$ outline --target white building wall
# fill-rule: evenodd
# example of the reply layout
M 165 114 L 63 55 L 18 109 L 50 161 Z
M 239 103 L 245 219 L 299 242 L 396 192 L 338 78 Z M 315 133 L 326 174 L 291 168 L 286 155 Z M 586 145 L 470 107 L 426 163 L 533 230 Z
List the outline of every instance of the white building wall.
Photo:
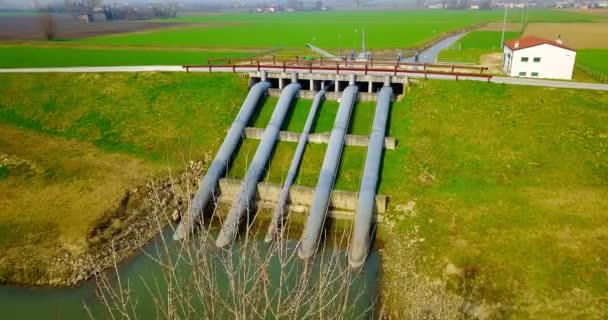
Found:
M 571 80 L 576 58 L 576 52 L 547 44 L 537 46 L 518 50 L 512 52 L 512 63 L 510 70 L 506 68 L 506 72 L 509 76 L 518 77 L 524 77 Z M 534 62 L 534 58 L 540 58 L 541 62 Z M 528 58 L 528 62 L 523 62 L 521 58 Z M 511 53 L 509 48 L 505 47 L 505 54 L 507 50 Z
M 513 53 L 511 49 L 509 47 L 505 46 L 504 45 L 503 57 L 503 61 L 502 68 L 505 73 L 505 74 L 510 75 L 510 70 L 512 66 Z

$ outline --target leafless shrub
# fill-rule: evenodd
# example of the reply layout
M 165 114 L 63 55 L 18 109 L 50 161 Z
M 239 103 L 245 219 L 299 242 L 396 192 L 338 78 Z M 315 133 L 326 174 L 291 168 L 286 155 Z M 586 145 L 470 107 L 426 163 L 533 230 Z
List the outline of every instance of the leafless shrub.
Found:
M 145 253 L 163 269 L 159 279 L 142 280 L 155 305 L 157 317 L 165 319 L 255 319 L 270 318 L 293 319 L 352 319 L 369 317 L 371 307 L 355 315 L 355 304 L 364 294 L 365 288 L 353 285 L 359 274 L 349 270 L 344 251 L 333 247 L 322 245 L 314 261 L 305 263 L 297 257 L 296 249 L 299 242 L 287 240 L 278 241 L 269 246 L 258 240 L 264 237 L 252 226 L 254 221 L 244 221 L 248 227 L 242 231 L 237 243 L 230 249 L 218 249 L 215 245 L 216 227 L 222 220 L 218 209 L 202 223 L 199 231 L 184 241 L 178 242 L 162 238 L 155 254 Z M 99 300 L 113 319 L 135 319 L 139 316 L 136 310 L 137 299 L 131 295 L 131 282 L 123 283 L 115 267 L 115 274 L 99 272 L 97 278 Z M 346 243 L 349 235 L 333 233 L 333 237 L 323 242 Z M 164 223 L 158 219 L 157 225 L 159 232 L 163 231 Z M 285 232 L 289 234 L 289 223 Z M 221 207 L 218 200 L 215 207 Z M 97 316 L 89 312 L 91 318 Z

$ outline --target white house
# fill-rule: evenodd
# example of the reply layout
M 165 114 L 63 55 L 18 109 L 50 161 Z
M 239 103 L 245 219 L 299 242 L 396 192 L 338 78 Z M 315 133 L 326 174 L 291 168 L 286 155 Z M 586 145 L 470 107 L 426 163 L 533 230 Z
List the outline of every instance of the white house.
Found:
M 519 39 L 504 42 L 502 68 L 508 76 L 517 77 L 526 77 L 570 80 L 572 77 L 576 56 L 576 50 L 564 45 L 560 39 L 556 40 L 549 40 L 532 36 L 526 36 Z

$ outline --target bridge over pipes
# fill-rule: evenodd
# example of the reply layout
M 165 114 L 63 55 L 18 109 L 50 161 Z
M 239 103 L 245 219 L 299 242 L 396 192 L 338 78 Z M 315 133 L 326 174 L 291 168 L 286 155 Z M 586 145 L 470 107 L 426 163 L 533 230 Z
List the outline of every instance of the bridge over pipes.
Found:
M 385 135 L 390 104 L 394 96 L 401 96 L 406 90 L 407 80 L 404 76 L 384 75 L 360 75 L 353 73 L 327 76 L 323 74 L 268 72 L 250 72 L 251 89 L 208 171 L 201 180 L 188 215 L 184 216 L 174 236 L 175 239 L 182 239 L 192 233 L 197 223 L 201 223 L 205 210 L 209 210 L 223 201 L 230 201 L 230 209 L 216 241 L 218 247 L 230 246 L 237 237 L 241 226 L 249 220 L 252 209 L 272 203 L 273 214 L 265 237 L 266 242 L 281 241 L 283 228 L 288 211 L 304 211 L 308 215 L 298 252 L 299 258 L 306 259 L 313 257 L 319 245 L 322 230 L 327 217 L 345 217 L 355 220 L 355 232 L 352 236 L 349 262 L 354 269 L 363 265 L 367 256 L 374 224 L 381 219 L 378 215 L 386 210 L 386 196 L 376 194 L 382 151 L 396 147 L 395 141 Z M 344 145 L 368 146 L 360 193 L 333 190 Z M 284 183 L 276 186 L 261 181 L 277 143 L 282 140 L 297 142 L 297 147 Z M 302 161 L 305 148 L 310 143 L 328 143 L 316 187 L 312 188 L 293 185 Z M 261 139 L 243 181 L 234 181 L 224 177 L 231 158 L 244 138 Z M 377 100 L 373 128 L 369 136 L 347 135 L 352 112 L 357 100 Z M 314 98 L 302 132 L 298 133 L 280 131 L 287 114 L 298 97 L 310 97 Z M 340 99 L 340 104 L 330 135 L 311 134 L 312 126 L 324 99 Z M 259 105 L 262 97 L 269 94 L 280 96 L 266 129 L 246 128 L 247 124 Z

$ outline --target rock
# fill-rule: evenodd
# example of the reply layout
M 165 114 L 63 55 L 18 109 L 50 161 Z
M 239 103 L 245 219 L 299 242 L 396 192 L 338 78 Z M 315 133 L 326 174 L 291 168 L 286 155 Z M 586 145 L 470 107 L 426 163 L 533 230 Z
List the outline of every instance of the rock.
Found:
M 462 269 L 451 263 L 448 263 L 445 268 L 444 271 L 445 274 L 449 276 L 452 275 L 461 275 L 462 273 Z
M 414 210 L 416 203 L 416 201 L 409 201 L 407 204 L 403 205 L 397 205 L 395 209 L 397 212 L 401 212 L 406 214 L 408 216 L 413 217 L 417 216 L 417 212 Z

